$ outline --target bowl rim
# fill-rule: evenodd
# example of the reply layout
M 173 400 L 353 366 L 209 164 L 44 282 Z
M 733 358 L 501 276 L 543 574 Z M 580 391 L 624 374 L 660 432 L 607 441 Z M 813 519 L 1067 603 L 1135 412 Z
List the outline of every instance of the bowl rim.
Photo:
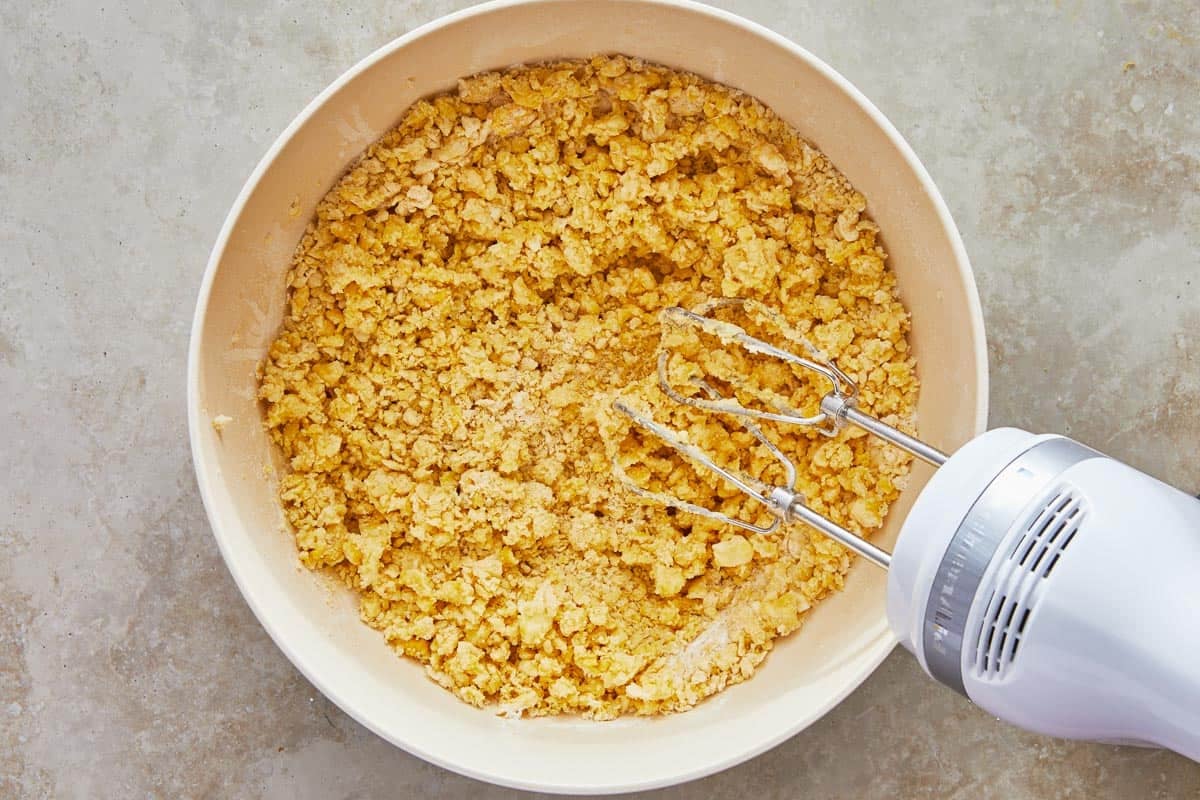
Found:
M 206 423 L 200 406 L 199 387 L 201 338 L 215 276 L 233 230 L 252 194 L 283 148 L 303 125 L 340 89 L 381 60 L 421 37 L 474 16 L 488 14 L 508 7 L 553 4 L 560 0 L 491 0 L 433 19 L 382 45 L 350 67 L 308 103 L 271 144 L 241 188 L 220 229 L 204 271 L 191 325 L 186 372 L 189 440 L 194 470 L 205 513 L 223 559 L 246 603 L 276 645 L 309 682 L 358 723 L 395 746 L 430 763 L 471 778 L 511 788 L 566 794 L 593 794 L 654 789 L 688 782 L 728 769 L 773 748 L 823 717 L 865 681 L 900 641 L 889 628 L 889 639 L 880 642 L 865 668 L 848 681 L 845 688 L 783 730 L 766 735 L 725 758 L 696 768 L 665 772 L 654 778 L 597 786 L 524 781 L 481 770 L 423 748 L 418 741 L 399 740 L 375 724 L 367 710 L 356 706 L 320 677 L 305 654 L 291 647 L 282 629 L 263 610 L 249 577 L 230 556 L 227 535 L 215 510 L 214 492 L 210 477 L 218 473 L 201 448 L 198 438 Z M 962 238 L 936 185 L 910 145 L 881 111 L 852 83 L 814 54 L 768 27 L 735 14 L 692 0 L 633 0 L 642 4 L 676 9 L 707 16 L 724 24 L 740 28 L 792 53 L 822 75 L 864 111 L 892 143 L 931 201 L 954 255 L 955 266 L 963 282 L 974 349 L 976 400 L 973 425 L 977 433 L 986 429 L 989 377 L 984 319 L 974 275 Z

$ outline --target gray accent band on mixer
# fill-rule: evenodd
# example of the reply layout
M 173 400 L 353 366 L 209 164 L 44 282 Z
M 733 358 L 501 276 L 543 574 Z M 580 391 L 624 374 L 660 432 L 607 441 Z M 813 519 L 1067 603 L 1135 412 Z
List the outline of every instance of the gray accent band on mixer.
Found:
M 924 615 L 923 632 L 924 655 L 930 675 L 966 696 L 962 675 L 961 657 L 967 617 L 987 566 L 1019 514 L 1036 493 L 1070 466 L 1101 454 L 1070 439 L 1055 438 L 1041 441 L 1022 453 L 997 474 L 971 506 L 948 545 L 932 584 Z

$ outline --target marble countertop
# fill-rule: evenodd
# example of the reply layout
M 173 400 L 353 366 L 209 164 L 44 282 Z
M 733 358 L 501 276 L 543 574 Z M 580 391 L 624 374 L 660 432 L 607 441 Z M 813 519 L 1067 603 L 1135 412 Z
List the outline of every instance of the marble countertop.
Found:
M 186 435 L 184 365 L 190 317 L 208 251 L 239 188 L 271 141 L 316 93 L 375 46 L 467 2 L 448 0 L 219 4 L 6 0 L 0 11 L 0 465 L 0 797 L 509 798 L 521 793 L 477 783 L 421 762 L 374 737 L 313 690 L 260 629 L 223 566 L 203 513 L 192 474 Z M 1009 3 L 724 0 L 721 5 L 765 24 L 816 52 L 872 98 L 910 141 L 943 191 L 973 259 L 990 333 L 992 423 L 1065 431 L 1184 488 L 1200 489 L 1200 6 L 1193 0 Z M 931 681 L 899 650 L 851 697 L 819 723 L 758 759 L 703 781 L 645 795 L 666 798 L 1175 798 L 1200 796 L 1200 767 L 1168 753 L 1049 740 L 1008 728 Z

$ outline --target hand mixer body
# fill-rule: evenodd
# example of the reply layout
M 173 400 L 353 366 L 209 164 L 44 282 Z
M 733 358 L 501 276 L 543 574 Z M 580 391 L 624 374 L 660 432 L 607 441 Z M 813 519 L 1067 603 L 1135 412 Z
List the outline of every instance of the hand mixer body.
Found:
M 892 559 L 888 585 L 888 616 L 893 628 L 931 676 L 960 691 L 993 714 L 1030 730 L 1062 737 L 1159 745 L 1200 760 L 1200 501 L 1068 439 L 999 428 L 977 438 L 952 455 L 926 485 L 903 526 Z

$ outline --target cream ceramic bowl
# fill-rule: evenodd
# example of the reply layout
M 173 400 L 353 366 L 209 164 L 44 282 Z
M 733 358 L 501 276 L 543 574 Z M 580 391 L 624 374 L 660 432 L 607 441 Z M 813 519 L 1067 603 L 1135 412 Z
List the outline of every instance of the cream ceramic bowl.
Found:
M 225 222 L 208 265 L 194 318 L 188 375 L 190 434 L 199 486 L 221 551 L 244 596 L 276 643 L 313 684 L 355 719 L 397 746 L 433 763 L 493 783 L 552 792 L 599 793 L 671 785 L 721 770 L 774 746 L 817 720 L 863 681 L 896 644 L 885 622 L 885 575 L 868 563 L 855 564 L 843 592 L 819 605 L 801 632 L 779 643 L 757 676 L 680 715 L 599 723 L 576 719 L 510 720 L 467 706 L 427 679 L 419 666 L 396 656 L 379 634 L 358 621 L 352 596 L 300 567 L 277 500 L 272 453 L 255 399 L 255 368 L 282 320 L 288 260 L 318 201 L 363 149 L 388 130 L 415 99 L 454 87 L 457 77 L 523 62 L 617 52 L 691 71 L 746 91 L 768 104 L 826 154 L 868 198 L 913 318 L 912 338 L 923 382 L 919 408 L 921 435 L 950 450 L 983 429 L 987 381 L 982 318 L 968 259 L 942 199 L 912 151 L 877 109 L 829 66 L 771 31 L 726 13 L 693 3 L 638 0 L 539 0 L 487 4 L 447 17 L 397 39 L 353 67 L 307 107 L 277 140 L 249 179 Z M 878 540 L 888 546 L 928 473 L 919 467 Z M 210 422 L 217 414 L 233 418 L 219 435 Z

